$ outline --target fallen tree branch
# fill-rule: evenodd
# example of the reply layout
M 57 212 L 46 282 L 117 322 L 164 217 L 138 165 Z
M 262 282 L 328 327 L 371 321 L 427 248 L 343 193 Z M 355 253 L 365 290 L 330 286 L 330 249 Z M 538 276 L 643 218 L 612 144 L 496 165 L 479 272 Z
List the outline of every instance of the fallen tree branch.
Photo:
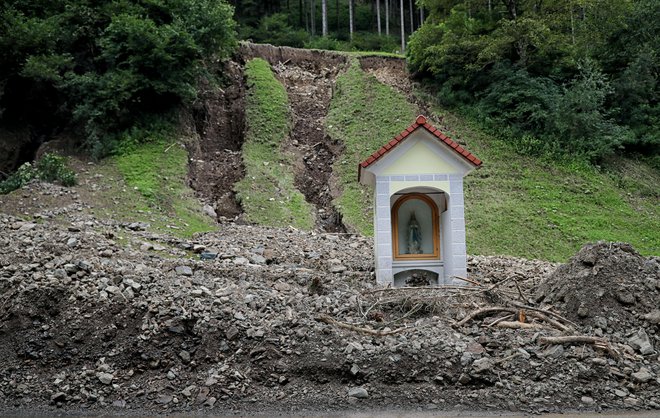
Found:
M 382 331 L 374 330 L 369 328 L 359 327 L 355 325 L 337 321 L 330 317 L 326 315 L 321 315 L 314 319 L 322 322 L 342 328 L 361 333 L 376 336 L 386 336 L 395 334 L 399 333 L 408 329 L 407 327 L 404 327 L 389 331 Z
M 545 315 L 535 310 L 526 313 L 529 317 L 533 317 L 541 320 L 547 323 L 564 332 L 568 332 L 573 330 L 573 327 L 568 327 L 564 325 L 558 321 L 548 317 Z
M 492 327 L 503 321 L 505 321 L 513 318 L 515 316 L 510 314 L 509 314 L 495 320 L 486 326 L 488 327 Z
M 474 280 L 473 280 L 459 276 L 450 276 L 453 278 L 473 284 L 477 286 L 482 286 L 482 284 Z
M 561 344 L 582 343 L 591 344 L 596 348 L 601 349 L 605 351 L 614 358 L 620 357 L 620 353 L 616 349 L 612 347 L 606 339 L 602 337 L 587 336 L 581 335 L 576 335 L 572 336 L 548 337 L 539 337 L 538 342 L 540 344 Z
M 517 314 L 517 309 L 513 308 L 503 307 L 490 307 L 478 309 L 472 312 L 460 321 L 454 324 L 456 327 L 460 327 L 471 320 L 483 315 L 496 312 L 509 312 L 513 314 Z
M 548 327 L 535 323 L 526 323 L 514 321 L 504 321 L 497 323 L 497 327 L 503 328 L 514 329 L 532 329 L 537 330 L 548 329 Z
M 464 291 L 477 291 L 481 289 L 466 286 L 458 285 L 439 285 L 435 286 L 397 287 L 388 287 L 379 289 L 375 289 L 365 293 L 369 294 L 389 292 L 394 292 L 415 291 L 413 290 L 422 291 L 420 290 L 429 291 L 447 290 Z
M 512 302 L 511 304 L 516 307 L 533 311 L 552 316 L 577 328 L 577 324 L 552 311 L 542 309 L 533 307 L 528 305 L 521 304 L 516 302 Z

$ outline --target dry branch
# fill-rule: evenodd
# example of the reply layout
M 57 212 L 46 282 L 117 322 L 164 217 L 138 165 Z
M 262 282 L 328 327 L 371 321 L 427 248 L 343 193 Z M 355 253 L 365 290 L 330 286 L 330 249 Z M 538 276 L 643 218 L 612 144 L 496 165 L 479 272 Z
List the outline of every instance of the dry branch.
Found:
M 577 328 L 577 324 L 573 322 L 554 312 L 547 310 L 545 310 L 522 304 L 520 304 L 516 302 L 512 302 L 512 305 L 516 307 L 533 311 L 552 316 Z
M 462 291 L 479 291 L 480 289 L 473 287 L 464 286 L 460 285 L 440 285 L 436 286 L 428 286 L 406 287 L 388 287 L 379 289 L 375 289 L 365 293 L 371 294 L 382 293 L 396 292 L 415 291 L 427 291 L 450 290 L 459 291 L 459 293 Z
M 549 328 L 540 324 L 532 323 L 526 323 L 514 321 L 504 321 L 497 323 L 497 327 L 503 328 L 514 329 L 529 329 L 538 330 L 547 329 Z
M 540 312 L 535 310 L 536 311 L 527 312 L 528 317 L 533 317 L 541 320 L 547 323 L 564 332 L 568 332 L 573 330 L 572 327 L 568 327 L 558 321 L 548 317 Z
M 516 314 L 517 310 L 515 308 L 501 307 L 489 307 L 487 308 L 482 308 L 472 312 L 460 321 L 454 325 L 458 328 L 471 320 L 476 318 L 482 315 L 488 314 L 496 312 L 508 312 Z
M 382 331 L 374 330 L 369 328 L 359 327 L 355 325 L 337 321 L 330 317 L 326 315 L 321 315 L 316 318 L 316 320 L 332 325 L 342 328 L 365 334 L 376 336 L 386 336 L 396 334 L 406 330 L 409 328 L 404 327 L 389 331 Z
M 610 345 L 606 338 L 599 337 L 579 335 L 572 336 L 548 337 L 539 337 L 538 342 L 540 344 L 561 344 L 582 343 L 591 344 L 596 348 L 604 350 L 611 356 L 615 358 L 619 357 L 620 353 Z
M 458 279 L 478 286 L 482 286 L 482 284 L 474 280 L 473 280 L 459 276 L 452 276 L 452 278 Z

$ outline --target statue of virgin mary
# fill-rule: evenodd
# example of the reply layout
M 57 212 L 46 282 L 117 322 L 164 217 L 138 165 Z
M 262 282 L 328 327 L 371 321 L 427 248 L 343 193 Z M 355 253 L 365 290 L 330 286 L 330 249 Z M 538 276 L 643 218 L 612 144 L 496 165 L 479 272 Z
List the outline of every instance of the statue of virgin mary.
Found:
M 407 242 L 408 246 L 408 254 L 421 254 L 422 237 L 421 230 L 420 226 L 415 216 L 414 210 L 411 215 L 410 219 L 408 223 L 408 238 Z

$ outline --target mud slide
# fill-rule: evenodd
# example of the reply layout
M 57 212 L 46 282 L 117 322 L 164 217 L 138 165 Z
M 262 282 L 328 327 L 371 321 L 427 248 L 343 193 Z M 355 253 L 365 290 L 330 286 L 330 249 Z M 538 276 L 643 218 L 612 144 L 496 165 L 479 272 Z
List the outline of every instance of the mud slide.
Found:
M 245 122 L 244 112 L 245 90 L 243 67 L 240 63 L 229 61 L 223 74 L 229 79 L 224 89 L 205 85 L 199 100 L 192 109 L 195 129 L 200 138 L 190 151 L 189 179 L 191 187 L 196 190 L 199 196 L 213 207 L 218 216 L 233 218 L 241 214 L 241 209 L 235 198 L 233 185 L 245 176 L 241 155 L 241 148 L 244 140 Z
M 275 47 L 268 45 L 242 44 L 241 53 L 245 60 L 255 57 L 263 58 L 270 63 L 276 76 L 286 88 L 291 106 L 292 126 L 291 135 L 284 143 L 284 150 L 296 156 L 295 177 L 296 187 L 304 194 L 307 201 L 315 205 L 317 209 L 317 227 L 327 232 L 346 232 L 341 215 L 332 202 L 337 192 L 332 190 L 332 166 L 337 156 L 343 152 L 343 145 L 331 139 L 324 130 L 324 120 L 327 114 L 336 78 L 347 62 L 346 56 L 326 51 L 307 50 L 284 47 Z

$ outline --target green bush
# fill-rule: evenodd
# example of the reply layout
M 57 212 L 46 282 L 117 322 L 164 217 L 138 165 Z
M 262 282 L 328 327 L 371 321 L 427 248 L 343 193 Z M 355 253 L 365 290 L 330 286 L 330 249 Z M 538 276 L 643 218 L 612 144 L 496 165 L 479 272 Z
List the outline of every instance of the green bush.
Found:
M 267 43 L 280 46 L 288 46 L 300 48 L 304 47 L 306 41 L 310 38 L 306 31 L 299 29 L 295 29 L 288 23 L 286 14 L 282 13 L 275 13 L 275 14 L 263 17 L 260 22 L 258 28 L 254 28 L 246 27 L 241 37 L 248 38 L 259 43 Z
M 17 171 L 13 173 L 5 180 L 0 183 L 0 194 L 6 194 L 22 187 L 29 182 L 35 179 L 50 182 L 57 182 L 65 186 L 69 187 L 76 184 L 76 179 L 75 172 L 68 167 L 66 158 L 55 154 L 47 153 L 34 165 L 28 162 L 21 165 Z
M 0 123 L 36 126 L 44 130 L 63 127 L 72 122 L 83 129 L 87 147 L 100 153 L 112 148 L 108 143 L 113 134 L 132 127 L 150 115 L 166 112 L 195 98 L 197 81 L 200 76 L 209 76 L 219 59 L 226 58 L 235 46 L 233 8 L 224 0 L 91 1 L 86 0 L 46 1 L 6 0 L 0 7 L 0 107 Z

